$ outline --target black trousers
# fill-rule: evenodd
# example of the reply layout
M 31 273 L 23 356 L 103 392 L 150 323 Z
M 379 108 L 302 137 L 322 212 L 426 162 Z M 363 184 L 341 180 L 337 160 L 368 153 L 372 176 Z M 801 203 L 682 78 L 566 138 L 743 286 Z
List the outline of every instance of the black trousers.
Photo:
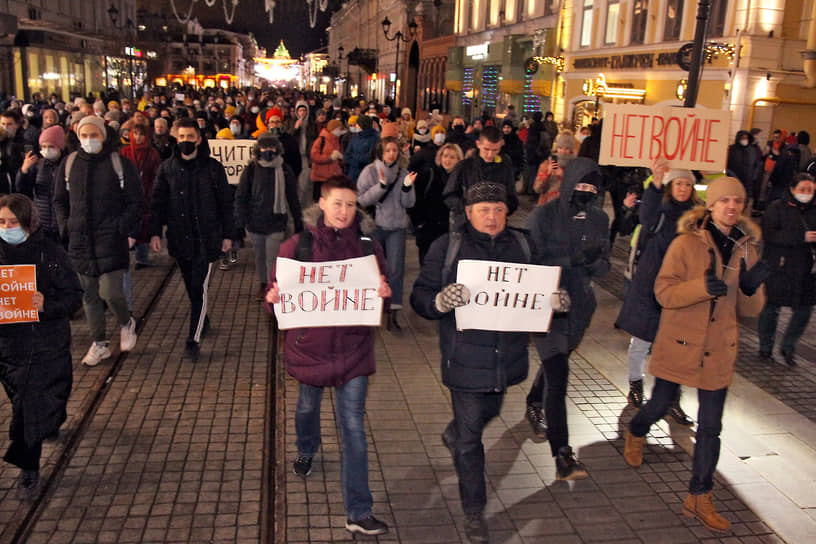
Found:
M 21 409 L 20 414 L 13 421 L 10 430 L 10 437 L 11 441 L 3 460 L 24 470 L 39 470 L 40 466 L 40 460 L 42 449 L 42 441 L 38 441 L 32 445 L 26 445 L 24 438 L 25 415 Z M 5 387 L 8 394 L 9 388 Z M 12 398 L 11 393 L 8 398 Z
M 547 433 L 552 455 L 556 456 L 559 448 L 569 444 L 566 408 L 566 394 L 569 371 L 568 354 L 559 354 L 542 361 L 534 382 L 527 396 L 527 404 L 544 410 L 547 424 Z
M 212 265 L 203 255 L 195 255 L 191 260 L 177 260 L 178 265 L 184 281 L 191 307 L 188 339 L 199 343 L 207 314 L 207 304 L 208 286 Z

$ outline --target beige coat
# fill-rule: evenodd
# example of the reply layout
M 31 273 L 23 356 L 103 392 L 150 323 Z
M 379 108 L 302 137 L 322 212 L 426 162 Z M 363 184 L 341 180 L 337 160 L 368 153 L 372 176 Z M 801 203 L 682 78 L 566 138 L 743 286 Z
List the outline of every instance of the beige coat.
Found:
M 703 206 L 699 206 L 683 214 L 678 222 L 678 236 L 670 245 L 655 283 L 655 295 L 662 308 L 660 324 L 652 350 L 649 372 L 655 376 L 675 383 L 707 390 L 717 390 L 729 386 L 732 380 L 737 356 L 738 330 L 737 315 L 757 316 L 765 303 L 764 285 L 760 287 L 753 296 L 747 297 L 739 289 L 740 259 L 745 258 L 748 269 L 753 267 L 759 259 L 756 245 L 761 236 L 759 226 L 743 216 L 738 226 L 745 235 L 735 244 L 728 267 L 724 269 L 721 258 L 710 233 L 704 227 L 711 217 Z M 714 298 L 706 292 L 704 274 L 710 266 L 709 249 L 713 249 L 716 257 L 716 272 L 728 286 L 728 295 Z

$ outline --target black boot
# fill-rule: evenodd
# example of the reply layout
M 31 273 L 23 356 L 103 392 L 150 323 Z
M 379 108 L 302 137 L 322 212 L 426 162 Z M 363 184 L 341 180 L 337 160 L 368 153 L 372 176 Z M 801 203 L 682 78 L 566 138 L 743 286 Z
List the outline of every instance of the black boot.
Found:
M 401 332 L 401 327 L 398 320 L 399 313 L 399 309 L 392 309 L 389 313 L 387 320 L 387 330 L 393 330 L 397 332 Z
M 630 389 L 628 395 L 628 400 L 631 405 L 636 409 L 640 409 L 644 401 L 643 390 L 643 379 L 634 381 L 630 381 Z
M 664 417 L 665 419 L 671 418 L 678 425 L 688 427 L 692 426 L 694 422 L 688 416 L 683 410 L 680 404 L 681 391 L 679 387 L 673 403 L 668 409 Z

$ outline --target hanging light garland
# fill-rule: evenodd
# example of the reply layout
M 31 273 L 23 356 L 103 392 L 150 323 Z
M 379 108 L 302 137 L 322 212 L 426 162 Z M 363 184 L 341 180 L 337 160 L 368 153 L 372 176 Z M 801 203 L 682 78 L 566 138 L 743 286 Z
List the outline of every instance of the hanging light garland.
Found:
M 306 0 L 307 4 L 307 10 L 309 14 L 309 20 L 310 28 L 315 28 L 316 25 L 318 12 L 325 12 L 328 6 L 328 0 Z
M 274 9 L 276 6 L 276 0 L 265 0 L 264 6 L 265 10 L 268 14 L 269 18 L 269 24 L 272 24 L 274 21 Z
M 235 13 L 240 0 L 222 0 L 225 22 L 229 25 L 231 25 L 234 19 Z M 181 16 L 175 4 L 175 0 L 170 0 L 171 7 L 174 15 L 178 22 L 183 25 L 187 23 L 191 18 L 194 6 L 198 0 L 191 0 L 189 7 L 185 16 Z M 205 5 L 208 7 L 213 7 L 218 0 L 204 0 Z M 228 2 L 231 2 L 232 6 L 231 13 L 228 9 Z M 271 1 L 274 5 L 274 0 Z

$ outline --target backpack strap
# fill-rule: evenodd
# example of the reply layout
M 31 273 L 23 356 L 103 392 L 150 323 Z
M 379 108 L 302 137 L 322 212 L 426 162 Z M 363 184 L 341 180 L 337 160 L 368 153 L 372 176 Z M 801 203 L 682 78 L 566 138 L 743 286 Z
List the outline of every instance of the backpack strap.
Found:
M 308 228 L 304 228 L 299 234 L 298 242 L 295 253 L 295 260 L 307 262 L 311 261 L 312 253 L 313 234 Z
M 70 174 L 72 167 L 77 155 L 77 150 L 69 154 L 66 158 L 64 172 L 64 176 L 66 188 L 67 191 L 70 191 L 70 185 L 69 180 Z
M 531 262 L 532 255 L 531 248 L 529 242 L 526 237 L 521 231 L 514 229 L 508 229 L 514 236 L 521 247 L 527 261 Z
M 110 156 L 113 168 L 119 180 L 120 190 L 124 189 L 125 180 L 124 175 L 122 162 L 121 155 L 117 152 L 112 152 Z
M 453 264 L 461 247 L 463 237 L 461 232 L 453 230 L 449 234 L 448 244 L 447 248 L 442 273 L 442 283 L 446 282 L 452 269 Z

